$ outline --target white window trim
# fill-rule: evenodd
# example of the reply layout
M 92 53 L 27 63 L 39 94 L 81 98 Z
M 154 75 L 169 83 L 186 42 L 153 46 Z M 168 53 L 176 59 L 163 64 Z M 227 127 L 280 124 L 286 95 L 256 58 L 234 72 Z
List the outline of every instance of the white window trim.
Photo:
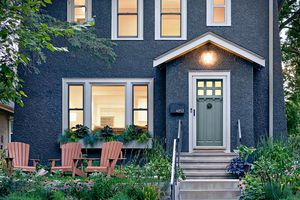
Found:
M 223 23 L 214 23 L 213 20 L 213 0 L 206 0 L 207 4 L 207 26 L 231 26 L 231 0 L 225 0 L 225 22 Z
M 138 0 L 138 37 L 118 37 L 118 20 L 117 16 L 118 6 L 118 0 L 112 0 L 112 9 L 111 34 L 111 39 L 114 40 L 143 40 L 144 23 L 143 20 L 144 19 L 143 15 L 143 1 L 145 0 Z
M 72 23 L 73 21 L 74 23 L 74 0 L 67 0 L 67 21 Z M 92 18 L 92 0 L 86 0 L 86 11 L 85 15 L 86 21 Z
M 154 131 L 153 118 L 153 108 L 154 104 L 153 103 L 154 99 L 153 93 L 154 95 L 153 80 L 152 78 L 147 79 L 133 78 L 105 78 L 101 79 L 95 78 L 63 78 L 62 81 L 62 132 L 68 128 L 68 84 L 82 84 L 84 87 L 84 125 L 91 128 L 92 122 L 92 98 L 91 85 L 112 85 L 116 84 L 125 86 L 125 126 L 129 126 L 129 125 L 133 124 L 132 119 L 133 119 L 132 114 L 133 107 L 132 103 L 133 99 L 132 92 L 132 85 L 136 84 L 139 85 L 143 84 L 148 85 L 148 103 L 149 101 L 148 110 L 148 128 L 150 135 L 154 136 L 153 129 Z
M 160 18 L 161 12 L 161 0 L 155 0 L 155 40 L 187 40 L 187 0 L 181 0 L 181 37 L 161 37 L 161 16 Z
M 223 145 L 220 149 L 224 150 L 226 152 L 231 152 L 231 82 L 231 75 L 230 71 L 205 71 L 201 72 L 197 71 L 190 71 L 189 74 L 189 110 L 196 109 L 194 94 L 196 94 L 196 84 L 195 79 L 223 79 L 223 85 L 224 95 L 223 100 L 224 104 L 223 109 Z M 189 152 L 192 153 L 196 149 L 201 149 L 196 146 L 196 141 L 195 137 L 196 129 L 196 124 L 195 120 L 196 118 L 192 112 L 189 113 Z M 207 149 L 216 149 L 220 147 L 201 147 Z

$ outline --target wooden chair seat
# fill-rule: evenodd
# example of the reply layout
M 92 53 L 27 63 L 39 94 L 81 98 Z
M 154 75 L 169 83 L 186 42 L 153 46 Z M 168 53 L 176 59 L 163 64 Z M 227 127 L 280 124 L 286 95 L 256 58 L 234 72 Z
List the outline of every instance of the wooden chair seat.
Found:
M 13 170 L 19 170 L 27 172 L 34 172 L 36 168 L 37 167 L 29 166 L 15 166 L 14 165 Z
M 88 173 L 97 172 L 107 172 L 108 171 L 108 167 L 96 166 L 89 166 L 86 168 L 86 172 Z

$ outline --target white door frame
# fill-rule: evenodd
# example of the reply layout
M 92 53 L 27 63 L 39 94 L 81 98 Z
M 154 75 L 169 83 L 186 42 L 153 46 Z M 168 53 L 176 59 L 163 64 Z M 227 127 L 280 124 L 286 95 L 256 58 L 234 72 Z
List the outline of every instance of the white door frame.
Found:
M 223 150 L 227 152 L 230 152 L 230 123 L 231 122 L 230 117 L 231 108 L 230 107 L 230 71 L 190 71 L 188 77 L 189 75 L 189 152 L 193 152 L 194 150 L 203 149 L 214 149 Z M 196 103 L 196 81 L 199 79 L 223 79 L 223 146 L 211 147 L 196 147 L 196 118 L 197 114 Z M 195 116 L 194 114 L 195 111 Z

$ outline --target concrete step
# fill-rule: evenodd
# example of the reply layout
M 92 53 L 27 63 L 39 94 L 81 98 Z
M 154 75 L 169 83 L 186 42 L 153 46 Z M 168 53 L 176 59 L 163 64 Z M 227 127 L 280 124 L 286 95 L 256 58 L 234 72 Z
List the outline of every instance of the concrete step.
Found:
M 207 190 L 218 189 L 216 190 L 229 189 L 239 189 L 239 180 L 237 179 L 205 179 L 203 180 L 185 180 L 180 182 L 180 190 L 199 190 L 197 189 Z
M 230 174 L 225 171 L 194 171 L 190 172 L 188 171 L 184 171 L 184 175 L 188 178 L 186 179 L 200 179 L 198 178 L 207 179 L 215 179 L 222 178 L 220 179 L 229 178 L 233 178 Z
M 228 199 L 235 199 L 235 200 L 239 199 L 240 193 L 240 191 L 236 189 L 226 189 L 220 190 L 215 189 L 211 190 L 180 190 L 180 199 L 183 200 L 190 200 L 209 199 L 215 199 L 213 200 L 219 199 L 223 199 L 221 200 Z
M 228 163 L 233 159 L 229 157 L 230 158 L 219 158 L 213 157 L 209 158 L 205 157 L 181 157 L 180 159 L 180 163 L 224 163 L 222 164 L 226 163 Z
M 228 157 L 226 156 L 235 157 L 239 155 L 235 153 L 223 153 L 225 152 L 221 153 L 220 152 L 212 153 L 207 152 L 205 153 L 192 153 L 182 152 L 181 154 L 180 152 L 180 156 L 185 157 L 195 157 L 193 156 L 202 157 Z
M 228 165 L 228 163 L 220 163 L 218 164 L 214 163 L 198 164 L 196 163 L 192 164 L 182 163 L 180 166 L 181 169 L 186 170 L 208 170 L 206 169 L 215 170 L 226 170 L 226 168 Z

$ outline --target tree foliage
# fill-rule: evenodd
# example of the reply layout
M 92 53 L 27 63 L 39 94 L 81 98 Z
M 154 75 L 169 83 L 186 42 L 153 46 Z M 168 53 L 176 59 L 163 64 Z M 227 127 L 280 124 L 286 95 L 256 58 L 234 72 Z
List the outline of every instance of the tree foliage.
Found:
M 300 0 L 280 0 L 279 3 L 280 14 L 279 18 L 281 35 L 282 35 L 282 39 L 281 43 L 283 63 L 284 63 L 284 83 L 286 102 L 287 123 L 289 132 L 291 134 L 300 134 Z
M 43 10 L 52 0 L 0 0 L 0 102 L 7 103 L 11 101 L 23 105 L 22 98 L 27 96 L 22 90 L 22 81 L 19 76 L 18 69 L 22 66 L 28 69 L 31 68 L 38 72 L 39 64 L 46 62 L 46 51 L 53 52 L 68 52 L 69 49 L 76 50 L 83 50 L 109 64 L 115 60 L 116 56 L 113 50 L 114 43 L 109 40 L 97 37 L 93 27 L 94 22 L 92 20 L 83 25 L 73 24 L 61 21 L 50 16 Z M 54 38 L 62 39 L 66 41 L 66 46 L 55 46 Z

